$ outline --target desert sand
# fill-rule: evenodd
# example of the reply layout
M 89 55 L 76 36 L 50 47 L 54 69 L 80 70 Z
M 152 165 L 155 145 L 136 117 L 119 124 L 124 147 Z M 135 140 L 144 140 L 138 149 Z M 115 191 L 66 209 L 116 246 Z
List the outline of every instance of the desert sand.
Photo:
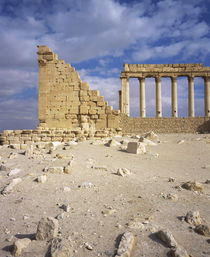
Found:
M 10 251 L 14 242 L 19 238 L 31 238 L 31 242 L 23 251 L 21 256 L 26 257 L 49 256 L 48 251 L 51 242 L 35 240 L 38 222 L 44 217 L 57 217 L 59 224 L 59 237 L 69 240 L 73 252 L 72 256 L 94 256 L 115 256 L 121 236 L 124 232 L 129 231 L 137 238 L 132 254 L 133 257 L 157 257 L 168 256 L 169 249 L 155 234 L 161 229 L 169 229 L 177 242 L 193 257 L 205 257 L 210 256 L 210 237 L 197 234 L 194 230 L 194 226 L 186 222 L 184 218 L 187 212 L 193 210 L 199 211 L 203 224 L 210 225 L 210 184 L 206 181 L 210 179 L 210 134 L 160 134 L 155 146 L 146 146 L 146 154 L 134 154 L 126 152 L 121 145 L 109 147 L 104 145 L 108 140 L 87 140 L 74 145 L 69 144 L 64 151 L 64 143 L 48 154 L 50 148 L 34 149 L 31 154 L 24 154 L 24 150 L 12 149 L 7 146 L 0 146 L 0 164 L 8 168 L 0 171 L 0 208 L 1 212 L 0 219 L 1 232 L 0 237 L 0 256 L 12 256 Z M 186 181 L 196 181 L 203 184 L 204 192 L 187 190 L 181 187 Z M 65 167 L 73 159 L 70 174 L 50 173 L 47 168 L 53 166 Z M 21 182 L 15 186 L 11 192 L 3 194 L 5 188 L 14 178 L 22 178 Z M 119 142 L 138 141 L 138 138 L 125 136 L 114 138 Z M 117 174 L 118 168 L 127 168 L 131 173 L 124 176 Z M 37 177 L 46 174 L 47 179 L 45 183 L 38 182 Z M 16 168 L 20 170 L 15 174 L 7 175 Z M 66 206 L 67 210 L 63 209 L 62 205 Z

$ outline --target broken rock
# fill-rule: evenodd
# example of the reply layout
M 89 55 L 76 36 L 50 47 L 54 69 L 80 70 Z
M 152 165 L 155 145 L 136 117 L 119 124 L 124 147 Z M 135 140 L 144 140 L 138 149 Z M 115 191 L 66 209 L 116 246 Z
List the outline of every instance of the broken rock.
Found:
M 73 254 L 73 252 L 69 241 L 63 238 L 54 238 L 52 241 L 50 248 L 50 251 L 51 257 L 71 257 Z
M 110 139 L 112 140 L 109 140 L 107 144 L 105 144 L 106 146 L 113 147 L 119 146 L 122 144 L 114 139 Z
M 12 170 L 8 173 L 8 176 L 13 176 L 19 173 L 20 171 L 20 169 L 16 168 Z
M 131 173 L 129 169 L 125 168 L 121 168 L 117 169 L 117 170 L 116 174 L 123 177 L 127 175 L 130 175 Z
M 131 257 L 132 252 L 136 241 L 136 239 L 132 233 L 130 232 L 126 232 L 122 235 L 121 240 L 117 251 L 117 255 L 114 256 L 116 257 Z
M 195 231 L 197 233 L 204 236 L 209 237 L 210 237 L 210 230 L 208 226 L 209 225 L 205 225 L 199 224 L 201 225 L 196 226 Z
M 45 217 L 47 218 L 42 218 L 39 222 L 37 228 L 36 236 L 36 240 L 48 240 L 52 239 L 57 236 L 58 232 L 58 220 L 52 217 Z
M 188 255 L 187 251 L 179 246 L 173 249 L 171 249 L 170 253 L 169 251 L 170 255 L 170 256 L 175 257 L 190 257 L 190 255 Z
M 188 190 L 193 191 L 204 192 L 204 188 L 203 184 L 200 183 L 195 181 L 189 181 L 185 183 L 182 185 L 183 188 Z
M 31 240 L 28 238 L 22 238 L 24 239 L 19 239 L 14 242 L 13 250 L 13 254 L 16 256 L 20 256 L 21 255 L 23 250 L 30 244 Z
M 8 194 L 12 192 L 15 186 L 21 182 L 22 182 L 22 179 L 20 178 L 15 178 L 17 179 L 13 179 L 11 183 L 5 187 L 2 191 L 3 196 L 4 195 Z
M 166 244 L 169 248 L 176 247 L 177 247 L 177 243 L 172 234 L 168 229 L 162 229 L 164 230 L 159 230 L 156 234 L 158 238 Z
M 202 223 L 202 219 L 201 219 L 199 211 L 194 211 L 192 210 L 188 212 L 185 217 L 185 221 L 190 224 L 196 226 L 200 225 Z
M 41 183 L 45 183 L 47 180 L 47 176 L 45 175 L 40 175 L 42 176 L 38 176 L 37 181 L 37 182 Z
M 50 173 L 55 173 L 60 174 L 64 173 L 64 168 L 62 167 L 49 167 L 49 168 L 45 170 Z

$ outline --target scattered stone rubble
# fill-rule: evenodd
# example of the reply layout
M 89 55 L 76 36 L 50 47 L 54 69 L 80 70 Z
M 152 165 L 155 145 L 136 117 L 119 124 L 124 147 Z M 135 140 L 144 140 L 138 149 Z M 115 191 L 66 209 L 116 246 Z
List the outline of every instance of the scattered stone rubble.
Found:
M 204 192 L 204 188 L 203 184 L 200 183 L 195 181 L 189 181 L 185 183 L 182 185 L 183 188 L 191 191 L 196 191 L 204 193 L 202 192 Z
M 58 233 L 58 220 L 52 217 L 45 217 L 47 218 L 42 218 L 39 222 L 37 228 L 36 236 L 36 240 L 47 240 L 47 241 L 56 237 L 57 237 Z
M 126 232 L 122 235 L 121 239 L 117 252 L 118 253 L 114 256 L 117 257 L 131 257 L 132 252 L 135 244 L 136 240 L 135 236 L 130 232 Z

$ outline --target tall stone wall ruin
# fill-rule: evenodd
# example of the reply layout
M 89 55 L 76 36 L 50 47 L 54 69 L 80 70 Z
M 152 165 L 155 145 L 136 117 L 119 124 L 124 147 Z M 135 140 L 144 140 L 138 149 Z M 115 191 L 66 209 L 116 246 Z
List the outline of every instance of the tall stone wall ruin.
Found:
M 74 129 L 78 127 L 85 131 L 94 134 L 96 130 L 109 128 L 115 129 L 119 129 L 119 112 L 112 109 L 100 94 L 98 90 L 91 90 L 87 82 L 82 82 L 77 71 L 70 64 L 66 64 L 63 60 L 59 60 L 57 55 L 53 53 L 51 49 L 46 46 L 38 46 L 39 77 L 39 114 L 40 126 L 51 128 L 63 128 Z

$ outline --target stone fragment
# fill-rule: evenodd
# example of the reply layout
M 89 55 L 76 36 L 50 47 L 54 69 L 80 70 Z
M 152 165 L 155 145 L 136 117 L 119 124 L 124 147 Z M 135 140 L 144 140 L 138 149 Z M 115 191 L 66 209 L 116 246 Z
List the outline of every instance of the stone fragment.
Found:
M 78 145 L 78 142 L 72 141 L 67 142 L 69 143 L 65 143 L 69 146 L 74 146 Z
M 130 232 L 126 232 L 122 235 L 121 239 L 117 252 L 118 253 L 114 256 L 117 257 L 131 257 L 132 252 L 135 244 L 136 240 L 135 236 Z
M 8 158 L 10 159 L 13 159 L 17 157 L 17 154 L 12 152 L 12 154 L 11 152 Z
M 21 182 L 22 182 L 22 179 L 20 178 L 15 178 L 17 179 L 13 179 L 11 183 L 10 181 L 10 184 L 5 187 L 2 191 L 1 193 L 4 195 L 6 195 L 12 192 L 13 191 L 15 186 Z
M 51 243 L 50 250 L 51 257 L 72 257 L 73 255 L 72 247 L 71 246 L 69 241 L 63 238 L 54 238 Z
M 87 242 L 84 243 L 85 248 L 92 251 L 93 249 L 93 247 Z
M 141 141 L 144 145 L 149 146 L 154 146 L 158 145 L 154 142 L 148 139 L 141 136 L 139 140 L 140 143 Z
M 3 165 L 0 165 L 0 171 L 6 171 L 6 172 L 10 171 L 10 168 L 5 165 L 1 164 Z
M 143 143 L 135 142 L 129 142 L 127 148 L 126 152 L 127 151 L 129 153 L 139 154 L 143 154 L 147 152 L 146 151 L 145 145 L 141 144 Z
M 20 144 L 11 144 L 8 146 L 12 149 L 15 149 L 20 150 Z
M 130 229 L 133 229 L 142 230 L 140 231 L 144 230 L 145 227 L 143 223 L 137 220 L 132 220 L 130 221 L 129 221 L 127 225 Z
M 187 251 L 179 246 L 175 247 L 177 248 L 172 248 L 169 253 L 171 257 L 193 257 L 187 253 Z
M 56 218 L 58 220 L 60 220 L 64 218 L 65 214 L 64 212 L 62 213 L 57 215 Z
M 162 229 L 164 230 L 159 230 L 156 234 L 158 238 L 166 244 L 169 248 L 173 247 L 177 247 L 177 243 L 172 234 L 168 229 Z
M 169 177 L 168 182 L 175 182 L 175 178 L 171 177 Z
M 64 210 L 66 212 L 70 212 L 70 206 L 65 204 L 63 204 L 60 208 Z
M 205 182 L 205 184 L 210 184 L 210 179 L 207 179 Z
M 60 174 L 64 173 L 64 168 L 62 167 L 49 167 L 46 171 L 50 173 L 55 173 Z
M 41 183 L 45 183 L 47 180 L 47 176 L 45 175 L 40 175 L 42 176 L 38 176 L 37 181 L 37 182 Z
M 182 185 L 183 188 L 188 190 L 193 191 L 204 192 L 204 188 L 203 184 L 200 183 L 195 181 L 189 181 L 185 183 Z
M 61 159 L 63 159 L 63 156 L 61 154 L 57 153 L 56 156 L 56 158 Z
M 52 239 L 57 236 L 58 232 L 58 220 L 52 217 L 45 217 L 47 218 L 42 218 L 39 222 L 37 228 L 36 236 L 36 240 L 48 240 Z
M 12 170 L 8 173 L 8 176 L 12 176 L 17 175 L 20 171 L 20 169 L 16 168 Z
M 102 166 L 98 166 L 95 165 L 91 167 L 98 170 L 102 170 L 107 171 L 108 170 L 107 166 L 103 165 Z
M 64 169 L 64 173 L 66 174 L 70 174 L 72 171 L 72 166 L 68 165 L 69 166 L 65 166 Z
M 71 188 L 64 186 L 63 189 L 64 192 L 70 192 L 71 190 Z
M 202 223 L 202 219 L 201 219 L 199 211 L 196 211 L 192 210 L 188 212 L 187 213 L 185 217 L 185 221 L 190 224 L 196 226 L 201 224 Z
M 183 140 L 180 140 L 176 143 L 178 144 L 182 144 L 186 141 Z
M 62 142 L 55 141 L 53 142 L 48 143 L 50 144 L 45 145 L 45 148 L 51 150 L 56 150 L 59 145 L 60 147 L 61 143 Z
M 121 143 L 114 139 L 110 139 L 112 140 L 109 140 L 107 144 L 105 144 L 106 146 L 113 147 L 120 146 L 121 144 Z
M 167 199 L 174 201 L 172 202 L 177 202 L 178 200 L 178 195 L 176 194 L 171 194 L 170 192 L 167 196 Z
M 85 188 L 90 188 L 94 186 L 91 182 L 84 182 L 78 187 Z
M 158 135 L 153 132 L 154 131 L 150 131 L 146 133 L 142 136 L 145 138 L 153 141 L 155 140 L 159 141 Z
M 208 237 L 210 237 L 210 230 L 208 225 L 201 224 L 195 227 L 195 232 L 201 235 Z
M 31 240 L 28 238 L 22 238 L 24 239 L 19 239 L 14 242 L 13 249 L 13 253 L 15 256 L 19 256 L 21 255 L 23 250 L 30 244 Z
M 117 170 L 116 174 L 123 177 L 127 175 L 130 175 L 131 173 L 129 169 L 125 168 L 121 168 L 117 169 Z
M 105 217 L 113 214 L 117 212 L 115 209 L 106 209 L 108 210 L 103 210 L 102 213 L 104 216 Z

